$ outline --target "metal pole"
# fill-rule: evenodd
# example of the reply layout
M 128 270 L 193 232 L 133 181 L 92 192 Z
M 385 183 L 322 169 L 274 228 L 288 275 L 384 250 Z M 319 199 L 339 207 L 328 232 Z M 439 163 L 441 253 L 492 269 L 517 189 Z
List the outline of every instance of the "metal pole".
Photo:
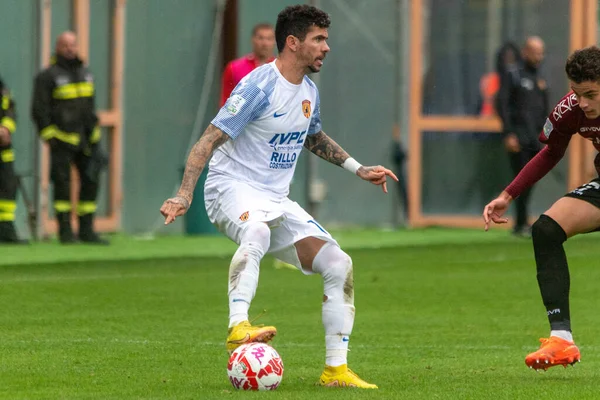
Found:
M 308 213 L 315 218 L 318 218 L 318 202 L 313 194 L 313 186 L 316 182 L 317 178 L 317 158 L 313 154 L 309 154 L 306 165 L 305 194 Z M 319 87 L 319 74 L 314 74 L 311 78 L 315 84 Z M 320 0 L 310 0 L 310 5 L 319 8 Z
M 401 115 L 401 99 L 402 93 L 401 86 L 402 82 L 401 77 L 401 64 L 402 42 L 401 17 L 402 19 L 402 0 L 395 1 L 396 15 L 394 21 L 395 43 L 396 45 L 394 49 L 394 71 L 393 114 L 393 140 L 396 140 L 396 136 L 401 134 L 402 130 L 400 129 Z M 399 200 L 398 192 L 393 190 L 392 193 L 392 217 L 391 219 L 393 228 L 397 229 L 399 225 Z M 401 137 L 397 139 L 402 143 Z M 395 172 L 400 174 L 400 170 Z

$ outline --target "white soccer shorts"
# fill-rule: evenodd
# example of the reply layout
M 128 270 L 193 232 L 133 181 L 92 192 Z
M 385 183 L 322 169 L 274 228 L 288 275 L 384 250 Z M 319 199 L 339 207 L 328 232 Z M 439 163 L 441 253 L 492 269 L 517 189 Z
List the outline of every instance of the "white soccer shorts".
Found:
M 204 191 L 206 211 L 211 222 L 224 234 L 239 245 L 244 230 L 249 223 L 258 221 L 267 223 L 271 230 L 271 240 L 268 252 L 283 262 L 294 265 L 305 273 L 301 266 L 294 244 L 307 237 L 315 237 L 334 244 L 338 245 L 331 235 L 309 214 L 298 204 L 286 197 L 280 197 L 274 194 L 256 189 L 241 181 L 225 178 L 221 175 L 207 180 Z

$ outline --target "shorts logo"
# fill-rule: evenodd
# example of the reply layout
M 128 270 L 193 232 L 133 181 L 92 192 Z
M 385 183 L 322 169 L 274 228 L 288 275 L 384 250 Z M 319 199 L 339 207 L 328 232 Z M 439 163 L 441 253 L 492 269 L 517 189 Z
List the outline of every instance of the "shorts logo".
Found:
M 302 102 L 302 109 L 303 113 L 306 118 L 310 118 L 311 114 L 311 103 L 309 100 L 305 100 L 303 101 Z
M 243 213 L 239 218 L 242 222 L 246 222 L 249 218 L 249 211 L 247 211 Z

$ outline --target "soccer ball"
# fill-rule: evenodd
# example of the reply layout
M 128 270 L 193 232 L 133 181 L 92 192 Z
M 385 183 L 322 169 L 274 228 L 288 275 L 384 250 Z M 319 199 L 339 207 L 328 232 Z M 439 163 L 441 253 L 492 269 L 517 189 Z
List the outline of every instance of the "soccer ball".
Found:
M 251 343 L 242 345 L 235 350 L 231 355 L 228 362 L 227 371 L 229 379 L 234 388 L 244 390 L 275 390 L 281 382 L 284 369 L 282 359 L 274 348 L 264 343 Z

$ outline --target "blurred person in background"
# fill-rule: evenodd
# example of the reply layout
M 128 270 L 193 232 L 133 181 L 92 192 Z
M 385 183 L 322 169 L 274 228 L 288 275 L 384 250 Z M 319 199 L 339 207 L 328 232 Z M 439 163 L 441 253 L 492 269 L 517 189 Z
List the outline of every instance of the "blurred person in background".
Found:
M 16 204 L 17 182 L 13 166 L 15 157 L 12 145 L 12 135 L 16 129 L 16 114 L 15 105 L 7 86 L 3 82 L 0 77 L 0 243 L 27 243 L 18 238 L 15 227 Z
M 527 37 L 521 51 L 522 59 L 514 68 L 509 68 L 501 78 L 499 91 L 497 97 L 497 112 L 502 121 L 505 148 L 509 154 L 511 168 L 515 178 L 521 170 L 542 148 L 538 136 L 544 125 L 549 109 L 549 104 L 547 82 L 540 72 L 540 67 L 544 57 L 544 42 L 537 36 Z M 531 231 L 528 221 L 528 204 L 532 188 L 531 187 L 516 199 L 516 219 L 512 234 L 519 236 L 530 237 Z
M 32 103 L 32 117 L 37 126 L 41 139 L 50 146 L 51 162 L 51 176 L 54 192 L 54 210 L 59 226 L 59 241 L 66 245 L 78 241 L 95 244 L 109 244 L 94 231 L 94 218 L 97 208 L 96 200 L 98 192 L 100 171 L 106 164 L 105 156 L 99 146 L 101 132 L 95 110 L 95 91 L 93 75 L 78 55 L 77 38 L 73 32 L 64 32 L 57 38 L 54 56 L 49 67 L 38 74 L 35 81 Z M 76 239 L 71 226 L 71 216 L 72 206 L 70 198 L 71 180 L 71 165 L 75 165 L 81 182 L 77 209 L 79 220 L 79 231 Z
M 484 207 L 495 194 L 499 184 L 506 182 L 509 172 L 507 162 L 504 155 L 490 150 L 498 148 L 500 137 L 499 132 L 474 132 L 471 136 L 476 145 L 473 161 L 477 172 L 472 174 L 465 195 L 464 202 L 467 203 L 473 200 L 477 201 L 477 208 Z M 481 119 L 493 119 L 498 116 L 497 107 L 497 96 L 500 89 L 501 77 L 506 75 L 511 70 L 516 68 L 521 59 L 519 47 L 513 42 L 509 41 L 502 45 L 496 53 L 495 58 L 494 70 L 483 75 L 479 82 L 479 94 L 476 113 Z M 499 165 L 506 168 L 506 177 L 497 173 Z
M 600 176 L 563 196 L 539 217 L 532 227 L 532 239 L 539 287 L 551 331 L 549 337 L 540 339 L 540 349 L 526 356 L 525 364 L 534 369 L 545 369 L 559 365 L 566 366 L 580 361 L 580 352 L 574 341 L 571 326 L 570 301 L 570 274 L 563 242 L 575 235 L 600 231 Z M 486 206 L 483 211 L 486 231 L 492 223 L 502 224 L 508 222 L 504 215 L 511 203 L 552 170 L 564 156 L 572 137 L 577 134 L 591 142 L 596 150 L 600 150 L 600 48 L 592 46 L 573 52 L 567 59 L 565 70 L 572 91 L 566 94 L 548 115 L 539 134 L 539 141 L 546 145 L 522 170 L 500 195 Z M 596 172 L 600 175 L 600 154 L 594 161 Z
M 210 157 L 209 172 L 204 188 L 206 209 L 212 223 L 239 246 L 231 261 L 229 269 L 229 327 L 226 348 L 230 353 L 243 344 L 253 342 L 268 342 L 278 333 L 274 326 L 252 326 L 249 321 L 249 309 L 257 289 L 261 262 L 267 253 L 294 265 L 306 274 L 321 274 L 324 284 L 322 318 L 325 334 L 325 367 L 319 381 L 319 385 L 371 389 L 378 387 L 361 379 L 347 367 L 348 346 L 355 319 L 353 270 L 352 261 L 328 232 L 303 209 L 288 198 L 290 184 L 301 151 L 305 148 L 321 158 L 348 171 L 366 181 L 379 186 L 387 193 L 387 177 L 398 180 L 391 171 L 381 166 L 363 166 L 355 160 L 322 130 L 319 91 L 306 74 L 319 72 L 330 49 L 327 43 L 330 20 L 328 14 L 315 7 L 304 4 L 287 7 L 279 13 L 275 31 L 279 54 L 275 61 L 258 68 L 245 77 L 237 86 L 190 153 L 181 186 L 176 196 L 165 201 L 160 210 L 167 225 L 186 213 L 191 203 L 197 181 Z
M 256 68 L 274 60 L 275 36 L 275 32 L 273 26 L 268 23 L 259 23 L 253 27 L 251 40 L 252 46 L 252 53 L 232 61 L 227 64 L 223 73 L 220 104 L 221 108 L 225 104 L 231 93 L 241 79 Z
M 504 76 L 510 71 L 516 69 L 521 60 L 519 47 L 513 42 L 509 41 L 502 45 L 496 54 L 495 65 L 495 70 L 486 74 L 480 79 L 479 90 L 480 95 L 477 113 L 480 117 L 491 118 L 498 115 L 497 108 L 497 95 L 500 89 L 501 79 Z

